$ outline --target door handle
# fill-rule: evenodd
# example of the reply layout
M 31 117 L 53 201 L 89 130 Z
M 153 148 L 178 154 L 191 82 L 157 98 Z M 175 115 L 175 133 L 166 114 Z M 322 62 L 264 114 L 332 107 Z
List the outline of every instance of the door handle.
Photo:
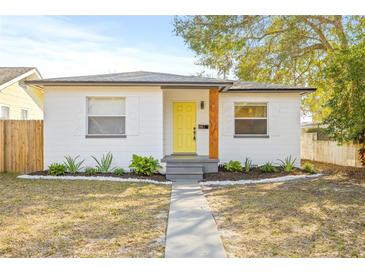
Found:
M 196 140 L 196 127 L 194 127 L 193 130 L 193 140 Z

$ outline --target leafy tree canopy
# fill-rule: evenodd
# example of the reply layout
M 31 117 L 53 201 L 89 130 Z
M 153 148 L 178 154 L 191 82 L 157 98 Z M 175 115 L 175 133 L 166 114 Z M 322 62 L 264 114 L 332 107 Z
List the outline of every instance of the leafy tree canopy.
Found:
M 342 50 L 335 55 L 329 57 L 328 65 L 324 73 L 331 82 L 332 80 L 333 92 L 331 98 L 327 101 L 327 106 L 332 110 L 324 122 L 328 126 L 327 130 L 331 137 L 340 143 L 357 140 L 365 144 L 365 44 L 363 43 Z
M 187 45 L 195 52 L 199 59 L 199 63 L 205 66 L 216 70 L 221 76 L 226 77 L 233 74 L 243 81 L 257 81 L 279 83 L 294 85 L 305 85 L 317 87 L 317 91 L 306 97 L 303 102 L 303 111 L 312 113 L 314 121 L 322 121 L 329 113 L 329 109 L 321 107 L 330 98 L 332 90 L 332 82 L 328 82 L 323 72 L 329 62 L 329 56 L 352 47 L 365 39 L 365 16 L 359 16 L 187 16 L 185 17 L 176 17 L 174 23 L 176 34 L 182 37 Z

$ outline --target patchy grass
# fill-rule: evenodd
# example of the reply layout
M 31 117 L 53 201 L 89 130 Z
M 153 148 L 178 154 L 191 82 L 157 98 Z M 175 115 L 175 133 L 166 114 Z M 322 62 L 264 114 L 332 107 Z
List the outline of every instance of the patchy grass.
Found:
M 93 181 L 23 180 L 16 179 L 16 175 L 6 174 L 0 174 L 0 257 L 162 257 L 164 253 L 165 232 L 169 207 L 170 193 L 170 186 L 148 184 L 121 183 Z
M 355 168 L 347 168 L 315 163 L 315 167 L 326 175 L 316 179 L 296 182 L 276 183 L 260 185 L 235 186 L 215 188 L 205 188 L 205 192 L 218 224 L 226 250 L 231 257 L 365 257 L 365 169 Z

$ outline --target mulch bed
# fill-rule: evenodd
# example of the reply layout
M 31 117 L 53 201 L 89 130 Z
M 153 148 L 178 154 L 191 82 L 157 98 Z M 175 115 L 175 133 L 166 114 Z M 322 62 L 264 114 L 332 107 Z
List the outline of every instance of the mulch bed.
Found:
M 73 177 L 81 176 L 92 177 L 90 176 L 101 177 L 110 177 L 123 178 L 127 179 L 132 178 L 144 180 L 146 180 L 165 181 L 170 181 L 166 179 L 165 175 L 159 173 L 151 175 L 152 176 L 141 176 L 131 172 L 132 173 L 124 173 L 123 175 L 119 176 L 112 173 L 102 173 L 104 174 L 99 173 L 92 175 L 87 175 L 83 172 L 79 172 L 75 174 L 67 173 L 67 172 L 62 176 L 75 176 Z M 44 176 L 49 175 L 47 170 L 43 170 L 45 171 L 38 171 L 27 174 L 29 175 L 39 175 Z
M 309 174 L 298 168 L 289 173 L 283 171 L 278 168 L 277 172 L 270 173 L 266 173 L 262 172 L 260 168 L 256 167 L 252 168 L 248 174 L 241 172 L 229 172 L 224 170 L 223 166 L 219 166 L 218 173 L 209 173 L 204 175 L 202 182 L 209 181 L 234 181 L 256 179 L 262 179 L 280 177 L 290 175 L 300 175 Z M 157 173 L 150 176 L 143 176 L 137 175 L 133 172 L 127 173 L 122 174 L 122 176 L 118 176 L 112 173 L 107 173 L 103 174 L 99 173 L 91 176 L 102 177 L 109 177 L 124 178 L 126 179 L 131 178 L 145 180 L 153 180 L 162 182 L 170 180 L 167 180 L 164 174 Z M 44 176 L 49 175 L 47 170 L 42 171 L 38 171 L 27 174 L 29 175 L 39 175 Z M 83 172 L 79 172 L 75 174 L 66 173 L 62 176 L 85 176 L 90 177 Z
M 204 175 L 204 179 L 202 180 L 203 182 L 208 181 L 237 181 L 241 180 L 260 179 L 272 178 L 285 176 L 290 175 L 301 175 L 308 174 L 300 169 L 296 168 L 291 172 L 285 172 L 277 168 L 278 170 L 277 172 L 269 173 L 264 173 L 259 167 L 255 167 L 251 169 L 249 173 L 247 174 L 243 172 L 229 172 L 224 170 L 223 166 L 219 166 L 218 171 L 218 173 L 209 173 Z

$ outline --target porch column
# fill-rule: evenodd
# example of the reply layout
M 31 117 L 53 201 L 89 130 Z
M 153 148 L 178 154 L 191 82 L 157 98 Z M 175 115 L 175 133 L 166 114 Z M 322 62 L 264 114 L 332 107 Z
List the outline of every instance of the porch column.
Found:
M 219 120 L 218 122 L 219 108 L 219 92 L 218 88 L 213 88 L 209 90 L 209 158 L 212 159 L 218 159 L 218 126 Z

